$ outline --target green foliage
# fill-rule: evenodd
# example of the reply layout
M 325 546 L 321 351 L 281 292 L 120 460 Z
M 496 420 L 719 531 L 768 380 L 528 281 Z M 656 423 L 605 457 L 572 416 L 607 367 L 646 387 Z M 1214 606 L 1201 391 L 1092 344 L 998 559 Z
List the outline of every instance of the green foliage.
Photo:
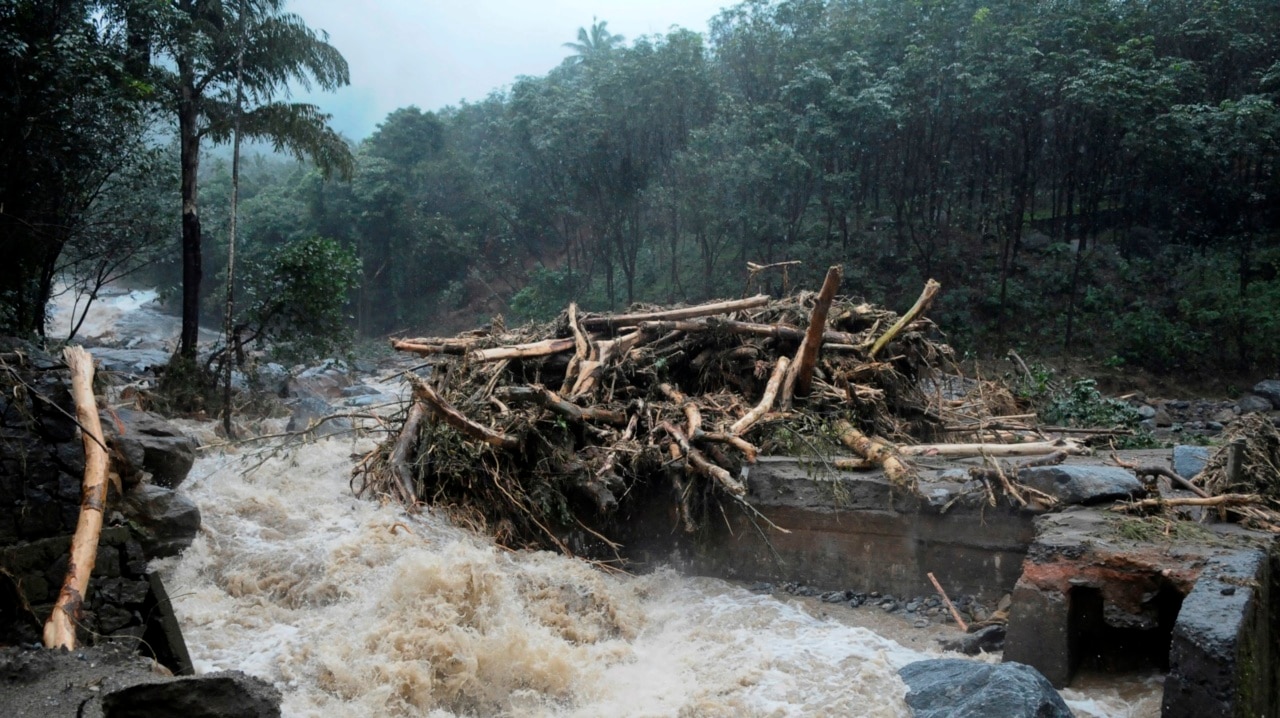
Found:
M 266 342 L 275 355 L 291 361 L 302 361 L 349 351 L 352 339 L 345 309 L 349 295 L 358 285 L 360 262 L 352 250 L 326 238 L 312 237 L 290 242 L 272 252 L 265 261 L 248 267 L 242 324 L 259 341 Z
M 1136 409 L 1126 402 L 1103 396 L 1098 390 L 1094 379 L 1077 379 L 1066 389 L 1051 393 L 1040 413 L 1041 418 L 1050 424 L 1079 427 L 1110 427 L 1131 428 L 1136 427 L 1141 418 Z

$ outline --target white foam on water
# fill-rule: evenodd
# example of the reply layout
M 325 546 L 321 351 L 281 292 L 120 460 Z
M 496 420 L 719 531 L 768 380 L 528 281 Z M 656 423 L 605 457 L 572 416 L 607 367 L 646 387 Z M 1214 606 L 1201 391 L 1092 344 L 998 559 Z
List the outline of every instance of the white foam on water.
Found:
M 601 716 L 760 717 L 839 716 L 908 717 L 898 667 L 930 656 L 863 629 L 809 614 L 804 608 L 711 579 L 684 578 L 666 570 L 642 577 L 611 576 L 553 553 L 508 551 L 431 515 L 408 517 L 401 509 L 352 498 L 347 482 L 353 456 L 371 447 L 371 442 L 332 438 L 271 458 L 217 454 L 200 459 L 182 490 L 200 504 L 205 524 L 195 543 L 182 557 L 161 564 L 198 671 L 240 669 L 276 684 L 284 692 L 284 714 L 291 716 L 527 716 L 553 718 Z

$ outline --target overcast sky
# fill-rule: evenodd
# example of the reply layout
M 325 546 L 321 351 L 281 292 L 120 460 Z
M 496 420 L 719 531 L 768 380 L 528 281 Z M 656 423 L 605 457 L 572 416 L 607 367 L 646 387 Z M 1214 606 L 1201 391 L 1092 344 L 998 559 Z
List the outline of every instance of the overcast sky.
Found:
M 394 109 L 414 104 L 427 111 L 485 98 L 491 91 L 510 85 L 519 75 L 543 76 L 572 52 L 562 44 L 575 41 L 578 27 L 589 27 L 595 17 L 608 22 L 608 31 L 624 35 L 629 42 L 642 35 L 666 33 L 673 25 L 705 33 L 709 19 L 736 0 L 364 0 L 291 0 L 288 9 L 302 16 L 311 28 L 328 31 L 331 43 L 345 56 L 350 66 L 351 85 L 335 93 L 306 96 L 332 114 L 334 127 L 353 139 L 363 139 Z

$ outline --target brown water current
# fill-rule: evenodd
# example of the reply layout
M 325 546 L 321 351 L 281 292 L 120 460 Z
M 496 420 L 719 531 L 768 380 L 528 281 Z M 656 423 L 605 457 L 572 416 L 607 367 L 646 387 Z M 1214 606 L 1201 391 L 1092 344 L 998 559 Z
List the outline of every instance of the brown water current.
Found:
M 198 672 L 237 668 L 271 681 L 283 691 L 287 716 L 886 716 L 910 716 L 897 668 L 916 660 L 940 654 L 933 641 L 862 620 L 854 610 L 759 595 L 719 580 L 682 577 L 669 570 L 638 577 L 608 575 L 553 553 L 507 551 L 430 514 L 411 517 L 395 507 L 354 499 L 346 483 L 353 455 L 371 447 L 370 441 L 333 438 L 270 457 L 216 453 L 200 459 L 182 490 L 199 503 L 205 519 L 201 537 L 181 558 L 162 563 Z M 1110 684 L 1086 693 L 1065 693 L 1078 716 L 1156 715 L 1160 692 L 1130 690 Z

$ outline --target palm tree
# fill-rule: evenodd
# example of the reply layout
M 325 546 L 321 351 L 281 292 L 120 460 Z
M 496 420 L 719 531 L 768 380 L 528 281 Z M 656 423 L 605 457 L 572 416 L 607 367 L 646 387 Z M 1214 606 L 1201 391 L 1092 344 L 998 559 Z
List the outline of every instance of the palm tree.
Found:
M 326 172 L 350 173 L 353 160 L 348 143 L 326 124 L 329 118 L 314 105 L 276 99 L 292 84 L 334 90 L 349 83 L 348 64 L 323 32 L 312 31 L 296 14 L 283 12 L 284 0 L 246 0 L 240 3 L 221 0 L 174 0 L 157 6 L 148 18 L 154 50 L 170 62 L 151 65 L 162 100 L 178 118 L 181 164 L 183 278 L 182 323 L 179 356 L 190 359 L 195 356 L 199 322 L 202 241 L 197 180 L 202 140 L 217 143 L 229 140 L 237 113 L 237 59 L 243 46 L 243 90 L 245 102 L 238 129 L 246 139 L 272 142 L 276 150 L 311 158 Z
M 598 21 L 593 16 L 593 22 L 590 29 L 579 27 L 577 36 L 578 42 L 563 43 L 565 47 L 573 50 L 577 53 L 569 58 L 570 62 L 574 64 L 586 64 L 598 57 L 606 56 L 617 46 L 626 41 L 622 34 L 610 34 L 607 29 L 607 21 Z

